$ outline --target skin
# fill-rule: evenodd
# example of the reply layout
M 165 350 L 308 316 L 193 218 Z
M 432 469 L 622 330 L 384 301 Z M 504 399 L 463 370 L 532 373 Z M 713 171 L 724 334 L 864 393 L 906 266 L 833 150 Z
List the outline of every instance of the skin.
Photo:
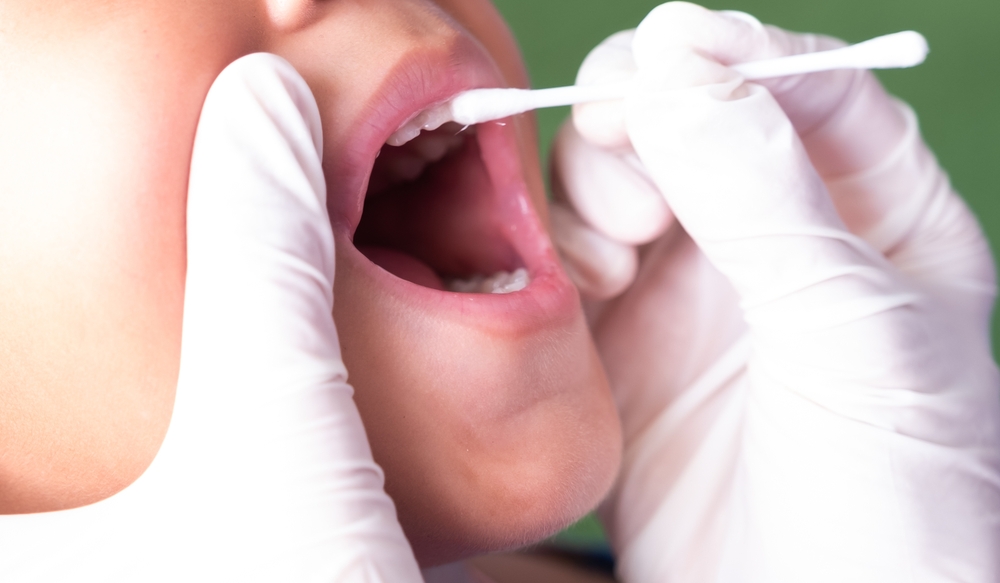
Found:
M 178 373 L 185 265 L 185 199 L 191 149 L 201 105 L 214 78 L 228 63 L 245 54 L 264 50 L 284 56 L 303 74 L 317 98 L 324 124 L 324 160 L 331 196 L 339 196 L 333 173 L 352 146 L 352 132 L 364 119 L 372 97 L 401 62 L 476 41 L 486 47 L 508 85 L 528 84 L 513 38 L 488 0 L 198 0 L 183 3 L 103 0 L 0 0 L 0 315 L 0 514 L 72 508 L 104 499 L 131 484 L 155 457 L 169 423 Z M 339 231 L 335 314 L 346 362 L 377 461 L 386 469 L 386 487 L 397 503 L 400 519 L 423 565 L 438 563 L 481 551 L 512 547 L 552 533 L 597 503 L 609 487 L 619 460 L 620 432 L 611 397 L 575 296 L 565 316 L 538 326 L 506 329 L 464 325 L 460 319 L 437 321 L 406 307 L 365 273 L 343 224 Z M 545 213 L 532 119 L 515 119 L 522 164 L 536 212 Z

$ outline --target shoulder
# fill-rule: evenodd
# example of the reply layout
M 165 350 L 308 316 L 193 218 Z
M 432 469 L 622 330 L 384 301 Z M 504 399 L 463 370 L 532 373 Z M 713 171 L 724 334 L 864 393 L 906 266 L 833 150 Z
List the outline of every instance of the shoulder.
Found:
M 225 66 L 243 54 L 261 50 L 254 0 L 197 0 L 190 2 L 91 0 L 0 0 L 0 274 L 0 428 L 0 513 L 65 508 L 99 500 L 129 485 L 153 461 L 169 422 L 178 370 L 184 282 L 186 193 L 191 150 L 202 104 L 214 79 Z

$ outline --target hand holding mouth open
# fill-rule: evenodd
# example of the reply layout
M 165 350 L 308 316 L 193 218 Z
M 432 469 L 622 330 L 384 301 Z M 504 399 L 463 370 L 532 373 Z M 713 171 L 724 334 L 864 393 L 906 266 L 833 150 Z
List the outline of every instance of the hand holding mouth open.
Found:
M 996 288 L 990 253 L 978 225 L 922 142 L 913 111 L 887 95 L 869 72 L 839 71 L 755 84 L 745 83 L 727 64 L 835 47 L 840 41 L 768 28 L 745 14 L 717 13 L 676 1 L 654 10 L 635 32 L 619 33 L 594 50 L 582 66 L 579 82 L 601 82 L 636 73 L 643 89 L 625 102 L 579 106 L 558 139 L 555 154 L 555 239 L 570 273 L 591 301 L 590 322 L 622 414 L 626 444 L 622 475 L 602 510 L 623 579 L 631 583 L 671 581 L 827 581 L 996 580 L 1000 575 L 1000 391 L 987 331 Z

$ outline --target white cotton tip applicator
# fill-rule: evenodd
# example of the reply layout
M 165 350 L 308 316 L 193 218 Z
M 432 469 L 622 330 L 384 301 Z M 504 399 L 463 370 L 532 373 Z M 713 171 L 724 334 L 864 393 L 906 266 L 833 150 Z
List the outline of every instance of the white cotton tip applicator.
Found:
M 423 130 L 433 130 L 448 122 L 454 122 L 467 126 L 495 120 L 536 109 L 624 98 L 632 89 L 631 81 L 605 85 L 573 86 L 536 90 L 503 88 L 470 90 L 462 93 L 450 100 L 423 112 L 402 126 L 387 142 L 391 145 L 402 145 L 416 137 Z M 922 35 L 912 30 L 879 37 L 857 44 L 832 50 L 738 64 L 731 67 L 749 81 L 840 69 L 877 69 L 913 67 L 924 62 L 929 51 L 928 43 Z
M 739 64 L 731 67 L 749 81 L 838 69 L 883 69 L 912 67 L 923 63 L 929 51 L 929 46 L 923 35 L 914 31 L 905 31 L 875 38 L 867 41 L 833 50 L 795 55 L 780 58 Z
M 915 31 L 905 31 L 875 38 L 864 42 L 833 50 L 809 53 L 733 65 L 731 68 L 748 80 L 757 80 L 840 69 L 875 69 L 912 67 L 923 62 L 929 51 L 926 39 Z M 623 98 L 631 91 L 631 83 L 624 82 L 608 85 L 574 86 L 537 90 L 511 89 L 481 89 L 464 92 L 447 103 L 451 113 L 450 120 L 466 126 L 494 120 L 535 109 Z

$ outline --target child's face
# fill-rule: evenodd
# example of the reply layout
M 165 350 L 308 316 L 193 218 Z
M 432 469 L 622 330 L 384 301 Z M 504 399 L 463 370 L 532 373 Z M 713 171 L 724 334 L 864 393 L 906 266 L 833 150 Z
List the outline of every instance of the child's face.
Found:
M 468 87 L 527 84 L 513 40 L 488 0 L 187 0 L 0 1 L 0 17 L 16 23 L 0 41 L 1 203 L 5 228 L 0 228 L 0 299 L 0 352 L 13 355 L 0 368 L 0 393 L 14 404 L 0 414 L 7 466 L 21 472 L 15 493 L 0 495 L 0 510 L 53 510 L 95 502 L 129 485 L 152 461 L 169 423 L 177 380 L 186 266 L 186 196 L 192 145 L 204 97 L 223 67 L 245 54 L 264 50 L 284 56 L 303 74 L 317 97 L 323 121 L 329 208 L 338 242 L 335 311 L 343 352 L 368 434 L 407 533 L 425 564 L 524 542 L 549 534 L 596 503 L 612 481 L 621 448 L 617 416 L 578 303 L 541 226 L 544 200 L 531 121 L 525 117 L 414 142 L 376 158 L 388 136 L 415 113 Z M 442 278 L 467 278 L 526 267 L 531 285 L 509 296 L 441 292 Z M 305 16 L 278 22 L 271 7 Z
M 592 507 L 609 487 L 618 463 L 620 440 L 615 409 L 583 319 L 577 294 L 563 274 L 539 219 L 545 208 L 532 120 L 525 116 L 455 134 L 458 128 L 419 138 L 403 149 L 382 148 L 387 138 L 408 118 L 466 88 L 528 84 L 513 38 L 489 0 L 337 0 L 318 3 L 313 25 L 279 36 L 270 48 L 290 60 L 314 88 L 323 118 L 329 206 L 338 243 L 335 314 L 347 367 L 376 457 L 385 470 L 387 487 L 397 504 L 399 516 L 423 564 L 442 562 L 466 553 L 521 544 L 549 534 Z M 525 290 L 508 295 L 451 293 L 440 289 L 448 280 L 513 270 L 526 267 L 532 281 Z

